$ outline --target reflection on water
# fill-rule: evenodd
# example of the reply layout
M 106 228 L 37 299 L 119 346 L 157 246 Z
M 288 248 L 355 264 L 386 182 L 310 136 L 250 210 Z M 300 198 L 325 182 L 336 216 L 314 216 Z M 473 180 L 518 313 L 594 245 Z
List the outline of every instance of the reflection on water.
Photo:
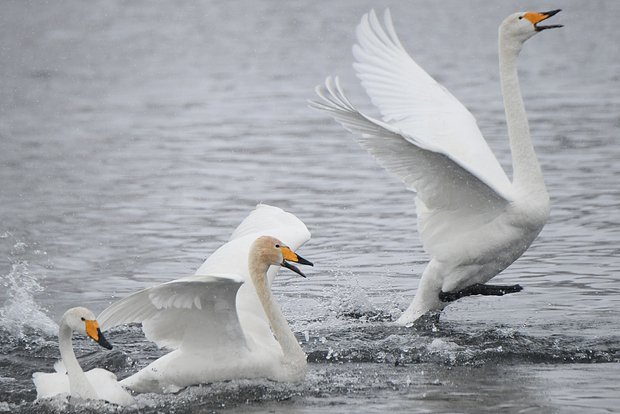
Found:
M 416 60 L 470 108 L 502 165 L 511 170 L 499 89 L 495 37 L 499 21 L 514 10 L 514 2 L 447 2 L 419 1 L 414 6 L 388 1 L 343 1 L 335 3 L 202 2 L 162 5 L 116 1 L 93 3 L 73 1 L 53 6 L 36 2 L 4 2 L 0 19 L 0 276 L 3 288 L 0 292 L 0 411 L 41 412 L 55 407 L 35 405 L 30 373 L 51 367 L 58 354 L 54 322 L 69 306 L 85 305 L 99 312 L 112 300 L 141 288 L 193 273 L 205 257 L 226 240 L 234 227 L 259 202 L 277 205 L 298 215 L 314 234 L 301 253 L 317 264 L 306 281 L 282 273 L 276 283 L 276 292 L 311 361 L 307 382 L 295 385 L 258 381 L 236 381 L 188 389 L 176 396 L 141 396 L 144 412 L 224 409 L 243 406 L 244 411 L 311 412 L 329 408 L 344 412 L 431 411 L 596 411 L 618 406 L 619 250 L 618 131 L 620 127 L 620 43 L 601 39 L 618 39 L 620 29 L 609 16 L 620 15 L 620 2 L 602 1 L 594 8 L 575 0 L 562 2 L 561 29 L 530 40 L 521 55 L 521 80 L 533 137 L 553 202 L 550 221 L 528 252 L 500 276 L 502 283 L 521 283 L 525 292 L 500 298 L 468 298 L 449 306 L 437 324 L 409 330 L 389 325 L 410 302 L 426 260 L 415 229 L 413 195 L 377 165 L 337 124 L 306 107 L 314 87 L 328 74 L 340 75 L 348 94 L 363 109 L 369 105 L 351 69 L 354 28 L 365 11 L 391 6 L 399 35 Z M 82 341 L 76 347 L 85 367 L 104 366 L 126 377 L 162 352 L 144 342 L 137 327 L 128 327 L 109 338 L 117 348 L 109 353 Z M 73 406 L 78 413 L 93 408 Z

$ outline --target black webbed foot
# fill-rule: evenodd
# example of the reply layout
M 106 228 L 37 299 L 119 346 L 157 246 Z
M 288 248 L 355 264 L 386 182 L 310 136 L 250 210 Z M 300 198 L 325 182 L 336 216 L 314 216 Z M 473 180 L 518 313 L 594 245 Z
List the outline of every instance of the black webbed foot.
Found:
M 519 292 L 524 289 L 519 285 L 494 285 L 482 284 L 478 283 L 467 287 L 463 289 L 449 292 L 445 292 L 441 291 L 439 294 L 440 301 L 445 302 L 451 302 L 467 296 L 478 295 L 502 296 L 506 294 Z

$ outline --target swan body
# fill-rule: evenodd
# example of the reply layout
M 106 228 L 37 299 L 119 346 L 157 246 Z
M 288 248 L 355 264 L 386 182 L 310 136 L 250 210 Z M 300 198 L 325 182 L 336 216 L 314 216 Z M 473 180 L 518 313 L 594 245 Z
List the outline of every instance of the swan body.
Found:
M 270 290 L 271 283 L 280 266 L 284 266 L 304 275 L 289 262 L 312 264 L 292 252 L 311 237 L 306 227 L 297 217 L 276 207 L 259 205 L 232 234 L 230 241 L 215 251 L 198 270 L 195 275 L 165 283 L 140 291 L 111 305 L 98 316 L 103 330 L 122 323 L 141 322 L 147 339 L 173 350 L 120 383 L 136 392 L 175 392 L 189 385 L 241 378 L 265 377 L 278 381 L 300 381 L 305 376 L 306 356 L 296 340 Z
M 441 311 L 447 304 L 442 295 L 475 286 L 481 287 L 524 253 L 542 229 L 549 216 L 549 198 L 531 139 L 517 75 L 517 58 L 524 42 L 541 30 L 560 26 L 542 26 L 538 24 L 560 11 L 540 13 L 515 13 L 505 19 L 499 27 L 500 74 L 513 164 L 513 178 L 511 182 L 485 141 L 472 114 L 448 91 L 423 70 L 406 52 L 396 34 L 389 11 L 386 10 L 383 26 L 373 10 L 364 16 L 356 31 L 358 42 L 353 49 L 355 60 L 354 67 L 363 86 L 382 115 L 381 121 L 358 111 L 345 96 L 338 80 L 330 77 L 315 90 L 321 100 L 309 102 L 312 107 L 328 112 L 339 123 L 355 135 L 360 145 L 373 155 L 381 165 L 401 179 L 411 191 L 415 191 L 419 233 L 424 247 L 432 258 L 423 272 L 414 300 L 396 323 L 409 324 L 430 311 Z M 474 293 L 479 294 L 504 294 L 506 289 L 493 293 Z M 512 291 L 522 290 L 517 284 Z
M 90 310 L 82 307 L 78 307 L 67 310 L 62 318 L 59 329 L 59 344 L 62 359 L 55 364 L 56 373 L 47 373 L 37 372 L 33 374 L 33 380 L 37 393 L 37 399 L 49 398 L 61 394 L 68 394 L 75 398 L 103 400 L 120 405 L 130 405 L 134 403 L 133 397 L 118 383 L 116 375 L 104 369 L 98 368 L 83 372 L 74 354 L 71 338 L 72 332 L 77 332 L 88 336 L 104 347 L 111 349 L 112 347 L 106 340 L 99 328 L 94 315 Z

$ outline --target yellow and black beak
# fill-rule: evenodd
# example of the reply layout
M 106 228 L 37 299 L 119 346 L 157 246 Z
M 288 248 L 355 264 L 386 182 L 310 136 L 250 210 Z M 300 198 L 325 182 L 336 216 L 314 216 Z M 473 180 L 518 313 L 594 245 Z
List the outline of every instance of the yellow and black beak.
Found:
M 84 321 L 86 328 L 86 332 L 88 336 L 96 342 L 103 347 L 107 349 L 113 349 L 112 345 L 106 340 L 102 333 L 96 320 L 86 320 Z
M 534 26 L 536 31 L 540 31 L 553 28 L 559 28 L 564 26 L 562 25 L 546 25 L 542 26 L 537 24 L 553 16 L 561 11 L 561 9 L 557 9 L 552 11 L 542 12 L 529 12 L 525 13 L 523 17 L 530 21 Z
M 314 266 L 311 262 L 298 255 L 289 248 L 285 246 L 281 246 L 280 249 L 282 253 L 283 259 L 281 266 L 285 267 L 293 271 L 301 276 L 305 278 L 305 274 L 297 267 L 289 263 L 289 261 L 305 265 Z

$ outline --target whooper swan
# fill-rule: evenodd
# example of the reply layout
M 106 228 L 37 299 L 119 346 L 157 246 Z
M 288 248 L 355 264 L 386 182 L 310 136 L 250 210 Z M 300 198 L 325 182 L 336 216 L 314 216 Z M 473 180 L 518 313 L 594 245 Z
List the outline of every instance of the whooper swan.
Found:
M 201 266 L 196 275 L 161 284 L 136 293 L 111 305 L 98 316 L 103 330 L 122 323 L 141 322 L 147 338 L 173 350 L 133 375 L 123 380 L 121 384 L 137 392 L 173 392 L 190 385 L 231 379 L 264 377 L 279 381 L 300 381 L 306 374 L 306 356 L 287 323 L 270 289 L 272 279 L 281 265 L 304 276 L 291 262 L 309 265 L 313 264 L 294 253 L 289 246 L 299 246 L 311 237 L 304 224 L 293 215 L 275 207 L 260 205 L 241 224 L 233 234 L 230 241 L 221 247 Z
M 101 332 L 97 321 L 91 311 L 83 307 L 75 307 L 66 311 L 61 320 L 59 328 L 59 346 L 61 359 L 54 367 L 57 373 L 47 373 L 37 372 L 33 374 L 33 380 L 37 393 L 37 399 L 49 398 L 61 394 L 68 394 L 74 397 L 84 399 L 104 400 L 119 405 L 131 405 L 134 401 L 132 397 L 117 381 L 116 375 L 109 371 L 99 368 L 92 369 L 85 373 L 81 368 L 75 356 L 72 345 L 72 332 L 77 332 L 86 335 L 102 346 L 108 349 L 113 349 Z
M 353 49 L 355 60 L 354 67 L 363 86 L 382 115 L 382 120 L 375 119 L 361 113 L 353 106 L 343 92 L 337 79 L 327 78 L 324 86 L 316 87 L 320 101 L 311 102 L 311 106 L 327 112 L 349 131 L 355 134 L 358 141 L 385 168 L 400 178 L 410 190 L 415 191 L 419 233 L 425 250 L 432 256 L 423 273 L 414 300 L 397 321 L 401 324 L 411 323 L 429 311 L 440 311 L 451 301 L 473 294 L 496 295 L 521 291 L 520 285 L 502 286 L 485 284 L 523 254 L 544 226 L 549 216 L 549 198 L 531 139 L 517 74 L 517 59 L 524 42 L 539 32 L 561 25 L 545 26 L 538 24 L 561 11 L 515 13 L 505 18 L 499 29 L 499 51 L 501 86 L 504 101 L 513 166 L 513 181 L 509 180 L 484 139 L 471 113 L 449 92 L 422 69 L 406 52 L 397 36 L 388 10 L 385 14 L 384 29 L 373 10 L 364 16 L 356 31 L 358 42 Z

